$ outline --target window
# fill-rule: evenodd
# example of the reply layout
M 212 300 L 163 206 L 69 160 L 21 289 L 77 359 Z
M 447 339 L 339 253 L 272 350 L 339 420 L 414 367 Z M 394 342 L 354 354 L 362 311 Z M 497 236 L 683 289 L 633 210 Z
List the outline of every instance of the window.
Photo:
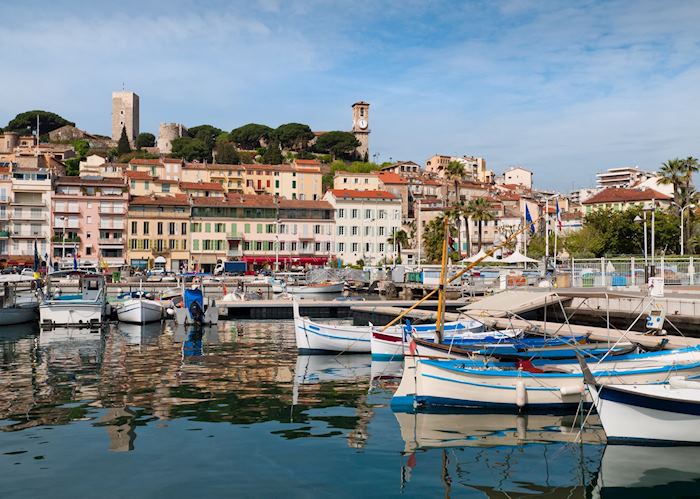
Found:
M 338 226 L 337 229 L 338 235 L 341 236 L 345 235 L 345 227 L 343 226 Z
M 296 189 L 296 185 L 297 183 L 295 179 L 293 182 L 292 180 L 292 188 L 295 189 Z
M 144 189 L 147 190 L 150 188 L 150 182 L 148 181 L 144 181 Z
M 158 235 L 162 235 L 163 233 L 163 222 L 158 222 L 157 225 L 157 233 Z
M 345 216 L 345 209 L 339 209 L 338 212 L 338 218 L 344 218 Z
M 352 226 L 351 233 L 352 236 L 357 236 L 358 234 L 358 226 Z
M 378 213 L 378 217 L 379 219 L 383 219 L 386 218 L 386 211 L 384 210 L 379 210 Z
M 130 184 L 131 188 L 132 189 L 136 189 L 136 182 L 135 180 L 131 180 Z
M 382 253 L 385 251 L 385 243 L 379 243 L 379 252 Z
M 285 251 L 286 244 L 284 241 L 279 243 L 279 250 L 283 252 L 284 251 Z
M 269 234 L 274 234 L 275 232 L 275 224 L 266 224 L 266 233 Z
M 314 225 L 314 234 L 318 235 L 322 233 L 321 229 L 321 225 L 317 224 L 318 225 Z
M 87 224 L 91 224 L 92 222 L 92 217 L 90 216 L 86 216 L 86 222 Z
M 364 235 L 366 236 L 370 236 L 371 234 L 371 227 L 369 226 L 365 226 L 364 229 Z
M 88 256 L 92 254 L 92 247 L 88 246 L 87 248 L 86 246 L 86 255 Z
M 210 233 L 211 231 L 211 223 L 204 223 L 205 233 Z
M 326 251 L 329 252 L 331 251 L 331 244 L 330 242 L 326 242 Z
M 176 249 L 176 246 L 177 240 L 173 239 L 170 239 L 169 242 L 169 249 L 172 250 Z
M 297 250 L 297 242 L 291 242 L 291 250 L 292 252 L 296 252 Z
M 144 235 L 148 235 L 150 231 L 149 230 L 149 222 L 143 222 L 143 233 Z
M 263 224 L 257 224 L 256 229 L 257 234 L 262 234 L 263 232 Z
M 385 234 L 385 227 L 381 226 L 379 228 L 379 236 L 384 236 Z
M 358 247 L 359 247 L 358 243 L 352 243 L 352 252 L 356 253 L 358 251 Z
M 372 217 L 372 213 L 371 209 L 365 209 L 365 219 L 371 219 Z
M 262 251 L 262 242 L 260 241 L 256 241 L 255 243 L 255 247 L 256 251 Z
M 216 224 L 215 225 L 215 232 L 218 233 L 225 233 L 225 224 L 223 223 L 218 223 Z
M 199 240 L 195 240 L 197 239 L 193 240 L 193 250 L 199 250 Z
M 321 251 L 321 243 L 317 242 L 315 244 L 315 252 L 317 252 L 317 253 Z
M 174 222 L 170 222 L 169 225 L 169 229 L 168 234 L 171 235 L 175 235 L 176 233 L 175 228 L 176 224 Z
M 249 234 L 250 232 L 250 225 L 251 224 L 248 223 L 244 224 L 244 232 L 245 234 Z
M 275 180 L 275 188 L 279 189 L 279 180 Z
M 138 223 L 139 222 L 132 221 L 131 224 L 131 233 L 135 235 L 137 234 L 138 230 L 137 231 Z
M 358 209 L 352 209 L 351 216 L 352 219 L 357 219 L 358 217 Z
M 372 252 L 372 247 L 371 243 L 365 243 L 365 252 L 368 253 Z
M 337 251 L 340 252 L 344 252 L 345 250 L 345 243 L 338 243 L 338 247 Z
M 169 193 L 170 191 L 170 184 L 164 182 L 162 185 L 162 192 L 165 193 Z
M 182 235 L 186 235 L 187 233 L 187 224 L 188 223 L 185 222 L 181 223 L 181 233 Z

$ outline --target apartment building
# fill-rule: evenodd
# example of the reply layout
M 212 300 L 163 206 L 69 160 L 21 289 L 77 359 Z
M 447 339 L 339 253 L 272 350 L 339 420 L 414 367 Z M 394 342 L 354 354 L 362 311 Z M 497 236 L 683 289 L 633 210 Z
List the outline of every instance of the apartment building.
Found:
M 244 193 L 249 194 L 272 194 L 290 199 L 311 200 L 320 200 L 322 196 L 322 175 L 320 167 L 315 166 L 282 164 L 284 165 L 243 165 L 245 182 Z
M 190 203 L 187 195 L 160 195 L 152 194 L 145 196 L 132 196 L 128 206 L 127 221 L 128 253 L 129 264 L 136 268 L 163 268 L 174 271 L 189 269 L 190 256 L 188 241 L 188 227 L 190 215 Z
M 211 271 L 218 259 L 241 259 L 248 262 L 251 267 L 260 266 L 274 267 L 275 262 L 282 268 L 297 265 L 321 265 L 326 263 L 332 254 L 334 219 L 332 206 L 324 201 L 302 200 L 290 200 L 267 195 L 245 195 L 230 193 L 223 199 L 202 197 L 193 199 L 190 232 L 192 263 L 205 271 Z
M 124 180 L 119 178 L 61 176 L 54 181 L 54 191 L 51 198 L 52 220 L 52 262 L 58 262 L 61 268 L 71 268 L 74 253 L 79 258 L 82 265 L 106 266 L 110 268 L 117 268 L 125 264 L 126 220 L 128 197 L 128 189 Z
M 9 166 L 0 166 L 0 256 L 7 257 L 9 254 L 10 222 L 10 203 L 12 187 L 12 178 Z
M 370 190 L 364 191 L 340 189 L 330 189 L 323 198 L 330 203 L 335 210 L 336 220 L 335 251 L 337 256 L 344 263 L 354 264 L 361 260 L 368 264 L 377 264 L 395 257 L 393 246 L 387 242 L 388 237 L 401 228 L 401 199 L 389 192 L 378 190 Z
M 42 257 L 50 251 L 51 227 L 51 212 L 52 180 L 50 170 L 43 168 L 22 167 L 14 164 L 11 168 L 11 175 L 10 221 L 9 253 L 11 257 L 25 257 L 34 254 L 34 243 L 36 240 L 38 252 Z

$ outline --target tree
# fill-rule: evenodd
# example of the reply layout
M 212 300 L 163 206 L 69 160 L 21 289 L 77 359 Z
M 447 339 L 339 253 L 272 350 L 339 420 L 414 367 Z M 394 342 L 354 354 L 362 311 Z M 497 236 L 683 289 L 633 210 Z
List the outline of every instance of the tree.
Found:
M 444 239 L 444 213 L 427 223 L 423 233 L 423 237 L 426 259 L 430 262 L 440 262 L 442 255 L 442 247 Z M 450 235 L 454 236 L 456 231 L 452 225 L 448 223 L 448 228 Z M 452 252 L 449 257 L 453 260 L 457 260 L 458 256 L 456 252 Z
M 682 160 L 676 158 L 667 161 L 663 164 L 659 171 L 660 176 L 659 181 L 660 184 L 671 185 L 673 186 L 674 198 L 674 202 L 678 204 L 680 199 L 681 186 L 685 184 L 686 170 L 685 166 Z
M 494 216 L 491 210 L 491 207 L 485 198 L 477 198 L 477 199 L 470 201 L 467 206 L 466 211 L 468 217 L 477 222 L 478 230 L 478 250 L 481 251 L 482 247 L 482 240 L 483 222 L 494 220 Z
M 270 140 L 273 136 L 274 130 L 268 126 L 254 123 L 250 123 L 235 129 L 230 132 L 230 139 L 236 143 L 240 149 L 254 150 L 261 147 L 262 143 Z
M 401 261 L 401 251 L 402 247 L 408 246 L 409 241 L 407 233 L 403 230 L 398 230 L 391 235 L 388 239 L 388 243 L 394 245 L 397 249 L 399 264 Z
M 3 131 L 10 132 L 10 131 L 22 134 L 28 134 L 36 131 L 37 115 L 39 116 L 39 123 L 40 133 L 47 134 L 52 131 L 63 126 L 68 125 L 75 126 L 75 123 L 69 121 L 57 114 L 41 110 L 34 110 L 21 113 L 15 116 L 8 124 Z
M 123 126 L 119 140 L 117 146 L 117 150 L 118 154 L 125 154 L 131 152 L 130 144 L 127 135 L 125 127 Z
M 456 205 L 459 201 L 459 181 L 462 180 L 465 174 L 465 166 L 462 162 L 454 160 L 450 160 L 446 168 L 445 173 L 447 178 L 453 180 L 454 184 L 454 202 Z
M 283 149 L 290 150 L 299 151 L 307 149 L 309 141 L 315 137 L 309 126 L 305 124 L 297 123 L 288 123 L 279 126 L 275 131 L 274 136 L 279 142 Z
M 150 133 L 146 132 L 142 132 L 137 136 L 135 144 L 136 148 L 140 149 L 144 147 L 154 147 L 156 143 L 156 139 L 154 135 Z
M 369 173 L 380 169 L 379 165 L 375 163 L 356 162 L 348 163 L 341 161 L 333 161 L 330 166 L 329 173 L 323 175 L 322 180 L 322 184 L 325 190 L 333 186 L 333 181 L 335 174 L 339 171 L 344 171 L 354 173 Z
M 216 162 L 224 164 L 240 164 L 240 156 L 234 144 L 230 142 L 223 142 L 218 144 L 215 149 L 216 151 Z
M 65 172 L 67 176 L 79 176 L 79 168 L 80 158 L 71 158 L 63 161 L 65 168 Z
M 217 137 L 222 133 L 222 130 L 211 125 L 205 124 L 193 127 L 186 130 L 189 137 L 200 140 L 205 143 L 210 153 L 213 149 L 215 145 Z
M 210 151 L 206 144 L 202 140 L 189 137 L 180 137 L 172 140 L 172 149 L 171 156 L 177 158 L 181 158 L 187 161 L 199 160 L 197 161 L 211 160 Z
M 281 152 L 279 143 L 275 140 L 271 140 L 265 152 L 262 157 L 263 163 L 273 165 L 282 164 L 284 159 Z
M 85 158 L 88 154 L 90 150 L 90 145 L 88 141 L 84 139 L 77 139 L 71 142 L 71 143 L 76 153 L 77 157 L 81 159 Z
M 334 160 L 341 158 L 349 159 L 353 157 L 355 150 L 360 144 L 353 134 L 349 132 L 337 131 L 331 131 L 319 136 L 316 142 L 315 147 L 319 152 L 330 153 Z

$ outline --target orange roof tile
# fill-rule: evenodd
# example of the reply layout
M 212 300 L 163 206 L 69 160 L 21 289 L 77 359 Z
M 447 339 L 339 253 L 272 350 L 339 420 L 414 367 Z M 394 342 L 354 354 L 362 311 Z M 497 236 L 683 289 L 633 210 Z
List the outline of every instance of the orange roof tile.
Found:
M 371 199 L 398 199 L 394 195 L 388 192 L 379 190 L 367 190 L 361 191 L 357 190 L 335 189 L 330 189 L 328 192 L 332 193 L 336 198 Z
M 189 206 L 190 202 L 188 196 L 180 194 L 167 196 L 163 195 L 135 196 L 129 201 L 129 205 L 152 205 L 175 206 Z
M 671 200 L 671 197 L 652 189 L 633 189 L 609 187 L 582 202 L 582 204 L 586 205 L 606 203 L 630 202 L 641 201 L 662 200 Z
M 160 165 L 162 160 L 158 159 L 149 159 L 139 158 L 135 158 L 130 161 L 129 160 L 129 164 L 144 165 Z
M 132 171 L 130 170 L 125 172 L 126 177 L 132 180 L 154 180 L 154 177 L 149 174 L 149 173 L 142 171 Z
M 379 179 L 386 184 L 408 184 L 408 181 L 400 175 L 396 173 L 385 171 L 381 171 L 378 175 Z
M 205 190 L 224 191 L 223 187 L 220 183 L 214 182 L 179 182 L 180 189 L 187 190 Z

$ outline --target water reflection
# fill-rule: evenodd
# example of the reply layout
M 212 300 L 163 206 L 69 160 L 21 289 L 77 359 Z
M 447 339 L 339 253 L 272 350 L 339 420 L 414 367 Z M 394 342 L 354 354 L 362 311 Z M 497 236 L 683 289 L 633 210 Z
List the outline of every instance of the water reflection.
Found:
M 691 494 L 697 490 L 700 471 L 694 466 L 700 456 L 698 448 L 607 447 L 595 417 L 577 440 L 580 424 L 571 417 L 488 414 L 393 414 L 388 405 L 402 368 L 399 362 L 373 362 L 369 356 L 297 356 L 291 321 L 229 323 L 201 329 L 156 324 L 142 325 L 112 324 L 101 331 L 69 330 L 39 331 L 25 326 L 0 331 L 0 474 L 18 489 L 30 491 L 39 470 L 55 470 L 52 480 L 83 481 L 84 467 L 97 462 L 92 472 L 131 462 L 131 472 L 157 461 L 174 470 L 181 462 L 177 455 L 186 453 L 194 468 L 226 467 L 199 487 L 214 486 L 217 480 L 236 479 L 237 487 L 249 477 L 257 477 L 241 495 L 268 495 L 319 490 L 335 496 L 382 495 L 434 496 L 438 488 L 449 494 L 500 495 L 545 494 L 565 496 L 611 496 L 633 487 L 637 495 L 661 495 L 669 483 L 674 495 Z M 243 442 L 235 471 L 230 466 L 232 456 L 225 453 L 239 440 Z M 352 488 L 347 487 L 348 471 L 355 477 Z M 204 444 L 189 435 L 199 432 Z M 128 461 L 112 461 L 109 456 L 120 456 Z M 65 495 L 77 491 L 68 484 Z M 118 482 L 113 493 L 123 492 Z

